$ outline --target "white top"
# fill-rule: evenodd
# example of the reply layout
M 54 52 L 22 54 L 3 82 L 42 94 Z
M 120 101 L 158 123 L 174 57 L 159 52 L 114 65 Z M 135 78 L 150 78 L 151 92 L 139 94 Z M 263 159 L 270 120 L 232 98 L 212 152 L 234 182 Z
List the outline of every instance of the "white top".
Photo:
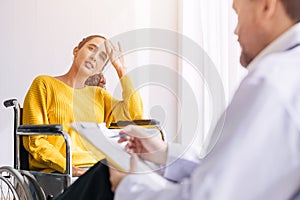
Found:
M 220 138 L 210 153 L 197 165 L 189 163 L 187 159 L 182 158 L 166 169 L 166 176 L 181 181 L 177 184 L 165 181 L 154 181 L 148 177 L 160 177 L 154 173 L 143 175 L 129 175 L 121 182 L 115 194 L 115 199 L 150 199 L 173 199 L 238 200 L 257 199 L 261 200 L 272 199 L 295 199 L 295 194 L 299 191 L 298 198 L 300 198 L 300 46 L 290 49 L 292 47 L 300 43 L 300 24 L 297 24 L 278 38 L 262 51 L 249 65 L 249 74 L 242 82 L 226 111 L 226 117 Z M 169 145 L 168 160 L 173 160 L 176 156 L 176 147 Z

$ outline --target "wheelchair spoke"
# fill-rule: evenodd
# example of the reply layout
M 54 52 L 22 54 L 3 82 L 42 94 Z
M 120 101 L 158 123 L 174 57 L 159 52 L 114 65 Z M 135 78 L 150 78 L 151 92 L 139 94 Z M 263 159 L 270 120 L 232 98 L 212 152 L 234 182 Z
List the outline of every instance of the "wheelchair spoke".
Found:
M 12 184 L 4 177 L 2 176 L 0 176 L 0 199 L 3 200 L 18 200 L 20 199 Z
M 2 180 L 6 179 L 5 180 L 9 183 L 12 188 L 10 188 L 11 191 L 15 191 L 17 195 L 18 198 L 22 200 L 32 200 L 32 197 L 28 186 L 25 181 L 23 176 L 16 170 L 10 167 L 1 167 L 0 170 L 0 176 L 4 178 Z M 6 190 L 2 192 L 5 194 Z M 13 198 L 11 199 L 15 199 L 17 198 Z

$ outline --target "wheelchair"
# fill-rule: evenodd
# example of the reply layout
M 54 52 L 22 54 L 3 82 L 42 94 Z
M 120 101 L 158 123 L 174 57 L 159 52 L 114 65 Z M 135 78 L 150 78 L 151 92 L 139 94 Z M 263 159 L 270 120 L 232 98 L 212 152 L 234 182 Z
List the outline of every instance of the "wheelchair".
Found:
M 14 162 L 13 167 L 8 166 L 0 167 L 0 200 L 12 199 L 29 200 L 50 200 L 62 192 L 71 185 L 72 179 L 72 158 L 70 154 L 71 150 L 71 141 L 68 133 L 62 131 L 62 126 L 57 124 L 41 125 L 21 125 L 22 119 L 22 109 L 16 99 L 11 99 L 4 102 L 4 107 L 13 107 L 14 113 Z M 25 136 L 31 136 L 34 135 L 55 135 L 64 137 L 66 145 L 66 166 L 67 170 L 64 174 L 54 173 L 47 173 L 35 171 L 30 171 L 29 168 L 28 153 L 24 147 L 22 137 Z M 119 121 L 115 123 L 111 123 L 109 129 L 120 129 L 130 124 L 134 124 L 146 128 L 155 128 L 159 130 L 161 135 L 161 139 L 165 141 L 165 135 L 158 120 L 153 119 L 142 120 L 124 121 Z
M 4 102 L 4 107 L 13 107 L 14 113 L 14 161 L 13 167 L 5 166 L 0 168 L 0 199 L 3 200 L 7 199 L 34 200 L 51 200 L 57 195 L 61 193 L 68 187 L 71 185 L 72 173 L 72 159 L 70 154 L 71 150 L 71 141 L 69 135 L 63 131 L 61 125 L 21 125 L 22 121 L 22 109 L 16 99 L 11 99 Z M 54 135 L 61 136 L 64 138 L 66 146 L 66 171 L 64 174 L 56 173 L 47 173 L 35 171 L 29 171 L 28 153 L 23 146 L 22 136 L 31 136 L 33 135 Z

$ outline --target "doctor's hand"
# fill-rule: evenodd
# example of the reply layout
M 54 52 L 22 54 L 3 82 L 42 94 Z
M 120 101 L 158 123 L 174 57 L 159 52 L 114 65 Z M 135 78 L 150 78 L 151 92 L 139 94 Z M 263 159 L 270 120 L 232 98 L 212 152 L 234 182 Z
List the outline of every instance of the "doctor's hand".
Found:
M 111 183 L 111 189 L 114 193 L 117 188 L 119 184 L 119 183 L 128 175 L 124 173 L 119 171 L 116 169 L 110 166 L 109 169 L 110 177 L 109 179 Z
M 119 184 L 127 175 L 126 173 L 118 171 L 118 170 L 111 166 L 109 166 L 110 179 L 111 185 L 111 189 L 114 193 L 117 188 Z M 128 173 L 134 173 L 136 170 L 136 155 L 131 154 L 130 163 L 130 172 Z
M 121 78 L 127 73 L 127 67 L 126 69 L 125 64 L 124 58 L 123 56 L 121 46 L 119 41 L 118 44 L 118 50 L 111 41 L 107 40 L 106 39 L 105 44 L 104 42 L 105 46 L 106 52 L 108 56 L 110 61 L 116 70 L 120 79 Z
M 125 150 L 131 153 L 135 153 L 140 157 L 145 160 L 147 160 L 157 164 L 165 165 L 167 157 L 167 144 L 161 140 L 159 131 L 150 134 L 145 131 L 147 130 L 138 126 L 130 125 L 122 129 L 119 134 L 125 134 L 126 136 L 119 139 L 118 142 L 121 143 L 127 141 L 127 143 L 125 147 Z

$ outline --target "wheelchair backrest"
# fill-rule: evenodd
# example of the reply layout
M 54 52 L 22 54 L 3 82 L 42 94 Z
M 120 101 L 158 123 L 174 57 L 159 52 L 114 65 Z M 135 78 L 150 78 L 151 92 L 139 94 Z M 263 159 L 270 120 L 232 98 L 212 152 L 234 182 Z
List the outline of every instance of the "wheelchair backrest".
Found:
M 17 127 L 18 129 L 19 125 L 22 125 L 22 120 L 23 110 L 20 105 L 16 99 L 11 99 L 4 102 L 4 104 L 5 107 L 13 107 L 14 111 L 14 131 L 13 129 L 14 139 L 13 143 L 14 145 L 14 168 L 16 169 L 29 170 L 29 164 L 28 155 L 29 157 L 27 150 L 24 148 L 23 143 L 23 136 L 18 135 L 17 132 Z

